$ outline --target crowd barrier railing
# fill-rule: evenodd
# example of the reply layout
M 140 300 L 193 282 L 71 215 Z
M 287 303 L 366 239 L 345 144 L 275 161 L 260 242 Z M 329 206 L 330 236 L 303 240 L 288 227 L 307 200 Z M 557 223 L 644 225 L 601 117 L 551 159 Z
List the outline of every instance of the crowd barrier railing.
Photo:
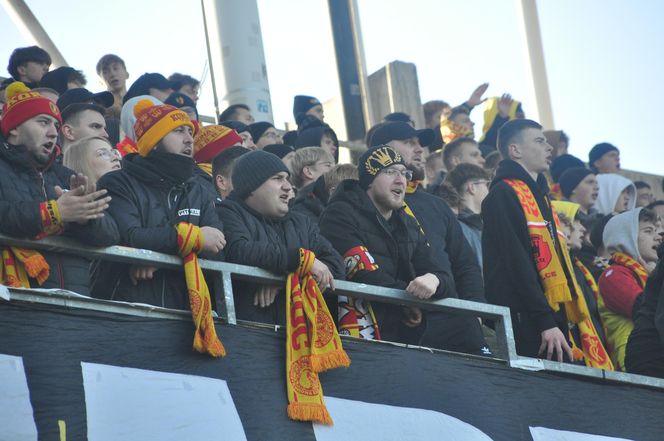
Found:
M 506 361 L 509 366 L 532 370 L 541 370 L 654 387 L 664 389 L 664 380 L 619 372 L 611 372 L 579 366 L 517 356 L 510 311 L 505 307 L 451 298 L 432 300 L 420 300 L 401 290 L 339 280 L 335 280 L 335 295 L 343 295 L 373 301 L 408 306 L 418 307 L 424 310 L 449 312 L 491 320 L 495 323 L 497 345 L 494 349 L 495 358 Z M 91 247 L 65 237 L 50 237 L 40 240 L 13 238 L 0 234 L 0 245 L 10 246 L 82 256 L 86 258 L 130 264 L 144 264 L 166 269 L 182 269 L 182 261 L 179 257 L 148 250 L 119 246 L 101 248 Z M 232 280 L 244 280 L 258 283 L 283 282 L 285 278 L 255 267 L 224 262 L 200 259 L 200 264 L 213 289 L 217 315 L 228 324 L 237 324 L 234 302 Z M 99 300 L 108 312 L 108 304 L 117 303 Z M 27 295 L 19 296 L 27 300 L 38 297 Z M 158 311 L 152 316 L 160 316 Z M 40 296 L 41 302 L 46 297 Z

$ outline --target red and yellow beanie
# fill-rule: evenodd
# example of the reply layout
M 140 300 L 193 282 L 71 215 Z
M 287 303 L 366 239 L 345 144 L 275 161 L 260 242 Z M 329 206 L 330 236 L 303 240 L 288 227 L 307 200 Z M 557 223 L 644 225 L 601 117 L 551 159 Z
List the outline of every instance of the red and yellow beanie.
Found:
M 5 90 L 6 101 L 3 107 L 2 118 L 0 122 L 1 131 L 4 137 L 7 137 L 10 131 L 29 119 L 41 114 L 45 114 L 51 116 L 62 123 L 59 109 L 52 101 L 36 92 L 32 91 L 22 82 L 13 82 Z
M 198 163 L 210 163 L 219 153 L 228 148 L 242 143 L 242 139 L 236 131 L 227 127 L 219 125 L 211 125 L 200 128 L 197 134 L 194 138 L 194 151 L 193 158 Z
M 136 142 L 139 154 L 144 157 L 148 155 L 157 144 L 169 133 L 178 127 L 185 125 L 190 126 L 193 132 L 194 126 L 185 112 L 170 105 L 154 105 L 151 101 L 146 99 L 137 102 L 134 108 L 134 114 L 137 118 L 134 127 L 136 138 Z

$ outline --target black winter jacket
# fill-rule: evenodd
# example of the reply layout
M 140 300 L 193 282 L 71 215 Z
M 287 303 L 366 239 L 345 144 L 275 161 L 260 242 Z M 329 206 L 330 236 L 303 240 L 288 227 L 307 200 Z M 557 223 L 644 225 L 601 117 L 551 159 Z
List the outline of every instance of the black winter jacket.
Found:
M 429 273 L 436 275 L 441 282 L 434 297 L 439 298 L 449 296 L 452 277 L 448 270 L 439 264 L 434 258 L 431 250 L 415 219 L 405 213 L 403 209 L 394 212 L 390 221 L 386 221 L 378 212 L 372 202 L 356 180 L 346 180 L 341 183 L 323 214 L 320 223 L 321 232 L 345 259 L 347 275 L 351 281 L 400 289 L 405 289 L 414 278 Z M 402 308 L 397 306 L 376 304 L 374 301 L 373 308 L 384 339 L 393 340 L 398 338 Z M 368 260 L 374 260 L 376 267 L 370 270 L 356 269 L 353 263 Z M 367 256 L 359 247 L 366 247 Z
M 329 199 L 329 195 L 325 188 L 324 176 L 321 176 L 314 182 L 304 187 L 298 192 L 297 196 L 294 200 L 291 209 L 292 211 L 301 213 L 309 216 L 314 223 L 318 224 L 322 213 L 327 205 Z
M 321 236 L 317 225 L 306 216 L 296 212 L 290 212 L 282 218 L 272 219 L 264 217 L 232 195 L 218 206 L 217 211 L 224 224 L 227 243 L 225 250 L 226 258 L 229 262 L 259 267 L 283 276 L 296 270 L 299 265 L 299 249 L 303 248 L 314 252 L 317 258 L 328 266 L 335 279 L 343 279 L 345 275 L 343 263 L 340 256 L 327 239 Z M 239 319 L 285 325 L 285 301 L 283 289 L 277 296 L 272 304 L 264 309 L 253 305 L 254 294 L 258 288 L 257 284 L 237 283 L 234 290 L 236 312 Z M 331 311 L 334 317 L 336 310 L 336 296 L 331 296 L 327 304 L 335 307 Z
M 419 222 L 430 244 L 437 263 L 445 268 L 446 272 L 453 274 L 453 279 L 443 281 L 450 284 L 447 297 L 458 297 L 462 299 L 486 303 L 482 274 L 472 249 L 464 236 L 458 221 L 455 215 L 443 200 L 427 192 L 419 186 L 414 193 L 407 193 L 405 200 Z
M 627 372 L 664 378 L 664 261 L 662 257 L 664 253 L 664 244 L 657 249 L 660 257 L 657 266 L 648 279 L 642 297 L 642 302 L 637 309 L 635 305 L 634 322 L 634 328 L 629 338 L 626 350 L 625 363 Z
M 193 175 L 194 162 L 183 164 L 191 167 L 191 173 L 181 184 L 172 185 L 145 165 L 151 156 L 143 158 L 136 154 L 125 156 L 123 163 L 123 169 L 106 174 L 99 180 L 98 187 L 107 189 L 112 198 L 109 209 L 118 226 L 122 245 L 176 255 L 178 250 L 176 224 L 186 222 L 199 226 L 211 226 L 223 231 L 222 225 L 214 209 L 214 202 Z M 129 265 L 102 262 L 94 267 L 92 291 L 94 297 L 123 301 L 144 303 L 176 309 L 189 309 L 188 295 L 183 271 L 158 269 L 152 280 L 142 280 L 134 287 L 129 276 Z M 207 255 L 201 252 L 200 257 L 221 260 L 223 254 Z
M 532 328 L 533 340 L 539 339 L 539 332 L 558 326 L 566 336 L 568 328 L 563 307 L 555 314 L 548 304 L 532 255 L 532 246 L 523 211 L 516 194 L 503 179 L 517 179 L 526 183 L 532 192 L 557 244 L 557 235 L 548 197 L 548 187 L 545 176 L 540 173 L 536 183 L 522 166 L 512 160 L 503 160 L 499 165 L 488 195 L 482 205 L 483 232 L 482 241 L 484 268 L 484 276 L 487 300 L 491 303 L 510 307 L 516 325 L 523 322 Z
M 35 238 L 43 229 L 40 213 L 40 203 L 57 198 L 54 188 L 58 186 L 64 189 L 69 189 L 69 178 L 76 172 L 53 162 L 46 169 L 39 170 L 34 166 L 30 156 L 25 147 L 12 145 L 0 139 L 0 220 L 0 233 L 19 238 Z M 87 295 L 89 291 L 89 260 L 77 256 L 41 251 L 50 268 L 49 278 L 40 286 L 33 279 L 30 286 L 45 288 L 63 288 Z M 107 215 L 100 219 L 87 222 L 84 226 L 76 223 L 66 224 L 64 235 L 77 239 L 91 246 L 109 246 L 118 243 L 119 237 L 117 228 L 111 217 Z

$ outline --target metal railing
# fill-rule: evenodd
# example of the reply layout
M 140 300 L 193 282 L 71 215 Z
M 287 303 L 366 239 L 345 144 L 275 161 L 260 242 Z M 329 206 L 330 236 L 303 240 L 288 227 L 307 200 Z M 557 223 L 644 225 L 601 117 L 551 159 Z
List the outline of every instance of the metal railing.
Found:
M 417 299 L 401 290 L 337 280 L 334 294 L 405 306 L 415 306 L 425 310 L 450 312 L 494 320 L 498 347 L 493 349 L 496 357 L 506 361 L 510 366 L 530 370 L 545 370 L 551 372 L 640 385 L 664 389 L 664 380 L 643 376 L 603 370 L 517 356 L 509 308 L 451 298 L 425 301 Z M 166 269 L 182 269 L 182 258 L 153 251 L 120 246 L 101 248 L 90 247 L 64 237 L 49 237 L 39 241 L 13 238 L 0 234 L 0 244 L 4 245 L 83 256 L 87 258 L 130 264 L 143 264 Z M 285 278 L 258 268 L 244 265 L 200 259 L 200 267 L 206 271 L 206 278 L 212 276 L 212 284 L 218 315 L 229 324 L 237 324 L 234 302 L 232 280 L 248 280 L 256 283 L 283 282 Z M 94 307 L 110 312 L 128 313 L 125 303 L 88 298 L 82 299 L 75 296 L 53 297 L 50 301 L 48 295 L 24 290 L 16 290 L 12 296 L 18 300 L 34 301 L 86 308 Z M 190 312 L 169 310 L 154 306 L 149 315 L 153 317 L 167 317 L 180 316 L 184 319 L 188 318 Z

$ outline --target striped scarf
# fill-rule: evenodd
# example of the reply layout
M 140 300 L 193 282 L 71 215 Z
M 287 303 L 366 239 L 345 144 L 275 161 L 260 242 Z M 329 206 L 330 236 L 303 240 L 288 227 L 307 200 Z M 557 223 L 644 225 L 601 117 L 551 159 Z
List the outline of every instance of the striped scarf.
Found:
M 646 269 L 637 261 L 628 255 L 621 252 L 614 252 L 611 257 L 611 261 L 616 264 L 623 266 L 629 269 L 637 276 L 637 280 L 641 288 L 645 288 L 646 283 L 648 278 L 648 273 Z
M 559 234 L 559 249 L 562 256 L 562 262 L 556 250 L 555 240 L 528 185 L 524 181 L 513 179 L 503 180 L 515 191 L 526 218 L 528 232 L 531 240 L 531 247 L 534 260 L 547 302 L 553 311 L 558 311 L 563 304 L 567 317 L 573 323 L 581 322 L 589 317 L 582 292 L 574 277 L 568 282 L 566 274 L 573 276 L 573 270 L 565 238 Z M 556 226 L 559 230 L 559 222 L 554 210 L 552 211 Z M 574 287 L 574 292 L 570 291 L 570 287 Z
M 578 323 L 581 340 L 581 345 L 584 359 L 587 366 L 613 371 L 614 367 L 606 350 L 599 337 L 593 322 L 590 318 Z M 599 294 L 599 290 L 596 281 L 590 272 L 578 258 L 574 258 L 574 264 L 583 274 L 586 283 L 592 291 L 596 300 Z M 570 339 L 578 351 L 578 342 L 575 342 L 573 338 Z
M 286 288 L 287 328 L 286 356 L 288 405 L 287 412 L 290 419 L 304 421 L 313 421 L 331 425 L 333 423 L 323 399 L 323 393 L 318 374 L 333 368 L 350 365 L 350 360 L 343 348 L 338 334 L 321 292 L 311 273 L 316 254 L 308 250 L 300 248 L 300 264 L 295 272 L 288 274 Z
M 222 357 L 226 355 L 225 348 L 217 336 L 212 315 L 210 293 L 198 261 L 197 253 L 201 251 L 203 243 L 203 237 L 199 227 L 189 223 L 181 222 L 176 227 L 177 231 L 178 253 L 183 259 L 185 278 L 189 296 L 190 306 L 195 327 L 193 346 L 198 352 L 207 353 L 214 357 Z

